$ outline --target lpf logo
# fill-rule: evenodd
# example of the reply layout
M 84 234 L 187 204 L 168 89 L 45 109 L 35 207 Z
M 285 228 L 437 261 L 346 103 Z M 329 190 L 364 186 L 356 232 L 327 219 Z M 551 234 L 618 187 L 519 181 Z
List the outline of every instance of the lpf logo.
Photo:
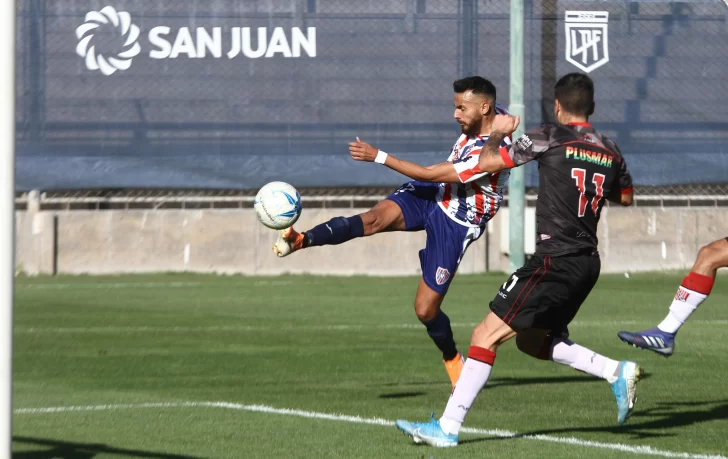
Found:
M 609 61 L 608 46 L 608 19 L 609 13 L 604 11 L 565 11 L 566 60 L 585 72 L 589 73 L 603 65 Z
M 86 66 L 91 70 L 100 70 L 103 74 L 108 76 L 119 70 L 126 70 L 131 66 L 132 58 L 140 53 L 141 48 L 138 42 L 140 31 L 139 27 L 131 23 L 130 13 L 124 11 L 118 12 L 110 5 L 99 11 L 91 11 L 85 17 L 85 22 L 76 29 L 76 35 L 79 42 L 76 48 L 76 53 L 85 59 Z M 113 56 L 105 56 L 98 53 L 96 46 L 92 43 L 96 29 L 103 25 L 112 26 L 116 32 L 124 41 L 122 49 Z

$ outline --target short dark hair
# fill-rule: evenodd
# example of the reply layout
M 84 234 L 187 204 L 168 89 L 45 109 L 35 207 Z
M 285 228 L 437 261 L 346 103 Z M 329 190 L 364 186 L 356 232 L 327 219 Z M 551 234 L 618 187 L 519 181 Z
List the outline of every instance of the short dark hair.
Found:
M 594 112 L 594 84 L 591 78 L 585 74 L 579 73 L 570 73 L 559 79 L 555 86 L 555 99 L 557 99 L 566 112 L 576 115 L 589 116 Z
M 472 76 L 456 80 L 453 84 L 454 93 L 460 94 L 469 90 L 476 94 L 483 95 L 490 99 L 493 104 L 496 100 L 496 89 L 492 82 L 480 76 Z

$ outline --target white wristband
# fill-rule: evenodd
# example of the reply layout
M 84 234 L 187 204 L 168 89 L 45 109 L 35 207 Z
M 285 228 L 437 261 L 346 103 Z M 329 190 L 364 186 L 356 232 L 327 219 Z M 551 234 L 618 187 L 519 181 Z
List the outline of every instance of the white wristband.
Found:
M 378 150 L 377 155 L 375 159 L 375 162 L 381 164 L 385 164 L 386 158 L 387 160 L 388 155 L 387 153 L 381 150 Z

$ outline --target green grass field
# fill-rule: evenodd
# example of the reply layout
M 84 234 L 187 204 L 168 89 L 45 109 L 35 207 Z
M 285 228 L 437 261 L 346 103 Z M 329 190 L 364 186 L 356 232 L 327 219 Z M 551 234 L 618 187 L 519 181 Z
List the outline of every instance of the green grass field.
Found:
M 668 360 L 627 346 L 616 338 L 618 330 L 651 327 L 663 318 L 682 276 L 678 274 L 603 276 L 571 327 L 572 339 L 612 358 L 637 360 L 648 374 L 640 384 L 636 412 L 625 426 L 616 425 L 616 407 L 608 384 L 564 367 L 521 355 L 511 342 L 500 349 L 491 381 L 474 406 L 465 426 L 475 430 L 461 435 L 461 446 L 447 450 L 415 445 L 390 424 L 396 419 L 425 420 L 433 411 L 440 416 L 451 390 L 440 356 L 411 310 L 417 278 L 323 277 L 288 276 L 272 278 L 221 277 L 184 274 L 148 276 L 17 278 L 15 303 L 13 457 L 18 458 L 439 458 L 593 458 L 653 456 L 695 458 L 728 456 L 728 307 L 728 278 L 719 279 L 712 295 L 680 333 L 676 355 Z M 505 275 L 457 276 L 445 304 L 461 348 L 466 350 L 473 324 L 481 320 Z

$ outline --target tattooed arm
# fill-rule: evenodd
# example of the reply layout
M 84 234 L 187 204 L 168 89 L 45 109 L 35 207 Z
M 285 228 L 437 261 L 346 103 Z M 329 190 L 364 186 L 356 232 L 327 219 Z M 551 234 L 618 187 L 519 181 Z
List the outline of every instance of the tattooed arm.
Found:
M 484 172 L 495 173 L 509 167 L 504 159 L 503 154 L 508 158 L 508 152 L 507 148 L 500 146 L 507 134 L 503 132 L 491 132 L 491 133 L 482 150 L 479 159 L 479 169 Z
M 491 126 L 491 133 L 481 153 L 479 160 L 479 168 L 484 172 L 498 172 L 506 168 L 511 168 L 515 166 L 510 158 L 508 148 L 500 146 L 504 138 L 512 134 L 516 129 L 520 122 L 520 117 L 511 115 L 496 115 Z

